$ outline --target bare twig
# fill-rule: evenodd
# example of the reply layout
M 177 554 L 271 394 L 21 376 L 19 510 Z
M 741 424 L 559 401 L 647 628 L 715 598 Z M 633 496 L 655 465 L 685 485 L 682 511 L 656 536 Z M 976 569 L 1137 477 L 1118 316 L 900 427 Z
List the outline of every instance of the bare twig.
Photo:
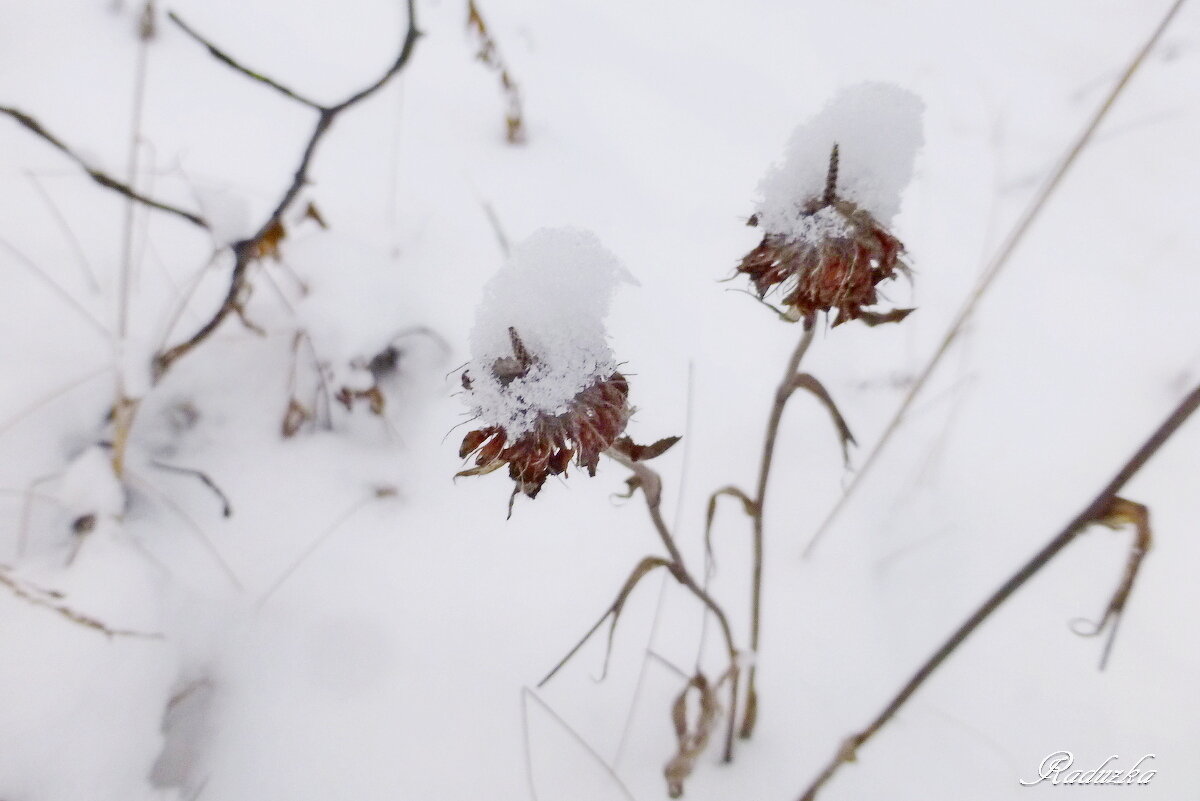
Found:
M 192 30 L 176 14 L 171 14 L 171 19 L 224 63 L 318 112 L 316 123 L 303 151 L 291 182 L 267 218 L 252 237 L 233 243 L 231 247 L 234 257 L 228 290 L 221 304 L 211 317 L 188 339 L 159 353 L 154 360 L 155 375 L 160 377 L 172 364 L 210 336 L 230 314 L 239 314 L 246 289 L 248 268 L 261 254 L 263 244 L 273 235 L 277 237 L 284 215 L 308 181 L 309 170 L 318 146 L 327 132 L 341 113 L 373 94 L 404 68 L 411 56 L 420 33 L 417 28 L 414 0 L 407 0 L 408 28 L 399 53 L 394 61 L 378 79 L 335 105 L 323 106 L 299 96 L 282 85 L 242 66 Z
M 1124 90 L 1158 42 L 1185 1 L 1175 0 L 1149 38 L 1129 63 L 1122 75 L 1069 148 L 1062 160 L 1033 199 L 982 273 L 975 287 L 967 298 L 935 351 L 911 387 L 891 420 L 847 488 L 813 535 L 804 550 L 805 559 L 811 555 L 817 543 L 832 525 L 877 461 L 879 455 L 903 422 L 908 411 L 952 345 L 968 323 L 980 301 L 1004 268 L 1034 222 L 1039 216 Z
M 0 585 L 4 585 L 16 597 L 31 604 L 54 612 L 72 622 L 103 634 L 108 637 L 130 637 L 148 639 L 161 639 L 163 635 L 156 633 L 149 633 L 112 628 L 100 621 L 63 604 L 59 600 L 61 596 L 55 592 L 40 589 L 18 580 L 9 573 L 7 568 L 0 566 Z
M 169 11 L 167 17 L 187 35 L 206 48 L 213 57 L 235 70 L 252 79 L 262 83 L 291 99 L 317 111 L 323 111 L 325 107 L 299 94 L 280 83 L 264 75 L 241 64 L 207 39 L 200 35 L 178 16 L 174 11 Z
M 659 583 L 653 616 L 636 682 L 630 698 L 624 724 L 612 761 L 614 768 L 619 767 L 628 747 L 636 713 L 641 701 L 654 652 L 654 646 L 661 624 L 668 577 L 663 575 Z M 684 431 L 682 437 L 682 454 L 677 497 L 671 525 L 676 530 L 682 513 L 688 483 L 694 414 L 695 365 L 689 359 L 687 375 Z M 697 649 L 696 663 L 699 668 L 706 643 L 708 626 L 708 611 L 706 607 Z M 704 586 L 707 591 L 711 560 L 706 560 Z
M 857 750 L 879 731 L 968 637 L 1009 598 L 1091 524 L 1124 520 L 1128 502 L 1121 499 L 1117 495 L 1128 481 L 1150 460 L 1200 405 L 1200 385 L 1186 396 L 1171 414 L 1122 467 L 1116 475 L 1076 517 L 974 611 L 926 661 L 866 728 L 847 738 L 831 760 L 800 797 L 800 801 L 813 801 L 819 791 L 844 763 L 855 761 Z M 1122 609 L 1132 584 L 1132 577 L 1127 570 L 1127 582 L 1123 582 L 1112 602 Z
M 160 491 L 152 484 L 126 470 L 125 478 L 153 498 L 165 508 L 176 516 L 196 538 L 198 542 L 208 553 L 234 589 L 240 592 L 244 590 L 244 586 L 230 564 L 220 552 L 211 538 L 186 512 L 172 497 Z
M 667 566 L 672 576 L 695 596 L 715 617 L 723 635 L 730 663 L 731 689 L 728 728 L 723 758 L 727 762 L 732 761 L 733 756 L 735 723 L 737 712 L 739 673 L 739 659 L 730 624 L 724 611 L 686 568 L 683 558 L 661 514 L 661 479 L 658 474 L 643 463 L 634 461 L 625 454 L 614 448 L 610 448 L 604 453 L 631 471 L 634 475 L 628 480 L 631 492 L 637 489 L 641 491 L 654 527 L 669 555 L 670 562 Z
M 56 148 L 83 169 L 94 182 L 144 205 L 179 217 L 196 226 L 207 229 L 209 224 L 199 215 L 143 195 L 128 185 L 112 177 L 89 164 L 85 159 L 52 134 L 39 122 L 31 116 L 12 107 L 0 106 L 0 114 L 5 114 L 11 117 L 24 127 Z
M 151 464 L 164 470 L 194 477 L 212 491 L 217 497 L 222 505 L 222 516 L 227 518 L 232 516 L 232 507 L 228 498 L 212 478 L 202 471 L 198 469 L 168 464 L 157 460 L 151 460 Z

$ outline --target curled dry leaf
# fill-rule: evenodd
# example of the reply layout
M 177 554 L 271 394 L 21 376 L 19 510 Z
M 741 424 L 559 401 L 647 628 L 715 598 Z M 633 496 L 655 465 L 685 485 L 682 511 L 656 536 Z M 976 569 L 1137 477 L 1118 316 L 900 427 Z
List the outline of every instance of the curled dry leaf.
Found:
M 610 622 L 604 661 L 601 674 L 601 680 L 607 675 L 617 623 L 629 597 L 642 579 L 659 567 L 672 567 L 669 561 L 660 557 L 647 556 L 641 560 L 624 583 L 615 600 L 595 624 L 537 685 L 539 688 L 545 685 L 582 647 L 600 627 L 607 618 Z
M 839 434 L 843 455 L 844 463 L 849 467 L 849 446 L 857 444 L 855 439 L 846 422 L 832 398 L 821 382 L 810 374 L 800 373 L 795 376 L 791 385 L 793 389 L 803 389 L 810 393 L 822 403 L 830 414 Z
M 709 560 L 713 561 L 713 552 L 711 533 L 717 509 L 719 498 L 723 496 L 731 497 L 740 501 L 744 513 L 751 518 L 755 516 L 758 505 L 748 494 L 736 486 L 728 485 L 717 490 L 711 494 L 707 504 L 705 526 L 705 550 Z
M 693 771 L 696 759 L 702 754 L 710 739 L 720 716 L 720 709 L 715 689 L 702 673 L 698 673 L 689 680 L 672 705 L 671 716 L 677 740 L 678 751 L 666 764 L 664 771 L 670 797 L 677 798 L 683 796 L 684 783 Z M 689 719 L 688 710 L 689 696 L 694 692 L 698 700 L 698 712 L 694 725 Z
M 1075 620 L 1072 624 L 1072 631 L 1082 636 L 1096 636 L 1108 629 L 1109 637 L 1103 651 L 1100 664 L 1101 671 L 1105 668 L 1115 639 L 1120 620 L 1138 574 L 1143 560 L 1151 548 L 1153 539 L 1150 525 L 1148 508 L 1144 505 L 1119 497 L 1114 497 L 1105 513 L 1093 521 L 1116 530 L 1125 526 L 1134 526 L 1135 534 L 1121 579 L 1108 604 L 1098 621 Z
M 294 397 L 289 400 L 281 426 L 281 430 L 283 438 L 292 438 L 305 423 L 313 419 L 311 410 Z

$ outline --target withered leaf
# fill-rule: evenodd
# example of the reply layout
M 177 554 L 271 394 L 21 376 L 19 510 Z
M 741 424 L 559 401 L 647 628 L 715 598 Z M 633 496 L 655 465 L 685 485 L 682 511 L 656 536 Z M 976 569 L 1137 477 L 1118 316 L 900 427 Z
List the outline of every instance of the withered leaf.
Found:
M 323 230 L 330 227 L 318 209 L 313 201 L 309 201 L 306 206 L 300 220 L 310 219 L 317 223 Z
M 633 461 L 646 461 L 662 455 L 680 440 L 681 436 L 674 436 L 663 438 L 649 445 L 637 445 L 628 435 L 621 437 L 614 442 L 612 447 L 627 456 Z
M 678 744 L 677 752 L 664 767 L 664 774 L 667 781 L 669 796 L 674 799 L 683 795 L 684 782 L 693 770 L 695 762 L 707 745 L 720 715 L 720 709 L 714 688 L 703 674 L 698 673 L 689 680 L 672 705 L 671 716 Z M 699 697 L 699 713 L 694 726 L 689 725 L 687 710 L 688 695 L 694 689 Z
M 312 419 L 311 411 L 304 405 L 294 398 L 289 401 L 282 423 L 282 434 L 284 438 L 292 438 L 306 422 Z
M 892 323 L 899 323 L 916 310 L 915 308 L 899 308 L 884 312 L 862 311 L 858 317 L 862 322 L 871 327 Z
M 286 230 L 281 221 L 276 220 L 255 243 L 251 254 L 253 259 L 261 259 L 269 257 L 278 262 L 281 258 L 279 247 L 280 243 L 286 236 Z
M 791 385 L 793 389 L 803 389 L 809 392 L 821 402 L 829 412 L 839 435 L 843 453 L 844 463 L 849 467 L 849 446 L 857 444 L 844 418 L 837 407 L 831 396 L 820 381 L 810 374 L 800 373 L 793 378 Z

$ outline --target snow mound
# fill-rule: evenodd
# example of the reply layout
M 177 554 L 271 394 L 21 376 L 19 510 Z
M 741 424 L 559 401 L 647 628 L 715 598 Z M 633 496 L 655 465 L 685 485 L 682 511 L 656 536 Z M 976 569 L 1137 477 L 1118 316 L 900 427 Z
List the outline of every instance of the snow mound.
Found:
M 618 261 L 590 232 L 571 228 L 541 229 L 515 248 L 505 266 L 487 282 L 470 339 L 472 358 L 466 369 L 470 384 L 466 398 L 483 424 L 505 427 L 510 440 L 531 429 L 538 416 L 562 414 L 580 391 L 615 372 L 616 364 L 607 340 L 604 323 L 617 283 L 633 280 Z M 515 331 L 531 363 L 518 365 L 511 331 Z
M 773 166 L 759 184 L 760 200 L 757 210 L 758 221 L 765 231 L 804 239 L 823 232 L 810 229 L 830 224 L 813 218 L 803 219 L 800 211 L 806 202 L 823 195 L 833 146 L 837 144 L 840 153 L 836 194 L 871 213 L 882 224 L 888 226 L 900 207 L 901 193 L 912 178 L 915 159 L 924 141 L 922 123 L 924 104 L 914 93 L 891 84 L 871 82 L 848 87 L 832 98 L 818 114 L 798 127 L 792 135 L 782 162 Z

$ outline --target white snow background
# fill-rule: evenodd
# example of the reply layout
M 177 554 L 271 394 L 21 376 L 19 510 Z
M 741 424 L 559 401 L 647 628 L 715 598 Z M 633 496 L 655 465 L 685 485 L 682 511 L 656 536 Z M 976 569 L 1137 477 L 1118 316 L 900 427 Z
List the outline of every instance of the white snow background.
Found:
M 640 799 L 666 798 L 661 768 L 675 746 L 667 708 L 695 661 L 703 614 L 692 597 L 655 575 L 630 597 L 601 683 L 600 637 L 535 697 L 525 694 L 611 602 L 634 563 L 659 547 L 639 501 L 614 501 L 626 471 L 605 461 L 595 479 L 554 480 L 504 520 L 510 485 L 503 473 L 453 482 L 464 416 L 454 368 L 468 360 L 471 326 L 486 283 L 505 261 L 489 209 L 514 244 L 542 227 L 575 226 L 594 233 L 638 281 L 616 293 L 608 323 L 611 350 L 629 380 L 639 442 L 684 434 L 684 441 L 654 464 L 666 481 L 665 510 L 694 569 L 702 565 L 705 498 L 720 485 L 752 488 L 765 416 L 790 349 L 801 332 L 722 282 L 762 233 L 746 226 L 759 182 L 798 126 L 844 86 L 884 80 L 912 91 L 924 103 L 924 147 L 892 228 L 908 247 L 915 283 L 887 287 L 891 301 L 920 309 L 900 326 L 822 328 L 804 365 L 827 385 L 863 445 L 871 444 L 932 352 L 986 260 L 1164 12 L 1166 2 L 1044 0 L 993 4 L 511 0 L 479 4 L 514 78 L 521 87 L 529 140 L 514 148 L 503 137 L 504 101 L 495 75 L 474 59 L 464 2 L 419 0 L 424 34 L 407 69 L 377 95 L 346 113 L 323 140 L 304 197 L 330 222 L 329 230 L 290 217 L 281 262 L 255 266 L 247 312 L 263 337 L 232 319 L 150 390 L 146 357 L 161 345 L 180 299 L 198 282 L 170 341 L 189 335 L 219 303 L 230 265 L 213 247 L 246 234 L 267 214 L 290 179 L 314 113 L 219 64 L 161 16 L 170 9 L 245 63 L 319 101 L 334 101 L 371 82 L 395 56 L 406 23 L 395 0 L 175 0 L 159 7 L 159 35 L 146 48 L 139 188 L 220 221 L 215 242 L 175 218 L 136 210 L 128 341 L 115 346 L 125 202 L 9 118 L 0 118 L 0 563 L 8 574 L 111 627 L 161 636 L 109 638 L 0 589 L 0 799 L 4 801 Z M 694 801 L 793 800 L 848 734 L 865 724 L 947 633 L 1085 504 L 1200 376 L 1200 9 L 1186 5 L 992 289 L 905 425 L 811 560 L 799 553 L 849 479 L 825 410 L 798 395 L 787 410 L 768 512 L 760 724 L 733 764 L 719 765 L 719 742 L 699 762 L 685 795 Z M 1194 797 L 1200 783 L 1200 421 L 1192 421 L 1123 494 L 1150 507 L 1157 541 L 1132 594 L 1111 662 L 1097 671 L 1102 642 L 1069 631 L 1072 619 L 1095 618 L 1123 568 L 1131 534 L 1095 528 L 1075 543 L 988 621 L 820 797 L 831 800 Z M 141 3 L 0 3 L 0 103 L 20 108 L 107 171 L 123 176 L 131 140 Z M 387 417 L 335 406 L 332 429 L 279 435 L 300 328 L 295 386 L 314 392 L 313 355 L 361 389 L 364 362 L 396 338 L 399 364 L 383 381 Z M 1149 787 L 1021 787 L 1049 752 L 1070 749 L 1083 767 L 1153 753 L 1158 773 Z M 749 524 L 733 504 L 721 508 L 713 589 L 745 642 L 748 610 Z M 98 443 L 114 398 L 114 369 L 143 391 L 123 497 Z M 205 471 L 227 493 L 233 515 L 195 479 L 157 463 Z M 96 515 L 83 538 L 70 531 L 80 514 Z

